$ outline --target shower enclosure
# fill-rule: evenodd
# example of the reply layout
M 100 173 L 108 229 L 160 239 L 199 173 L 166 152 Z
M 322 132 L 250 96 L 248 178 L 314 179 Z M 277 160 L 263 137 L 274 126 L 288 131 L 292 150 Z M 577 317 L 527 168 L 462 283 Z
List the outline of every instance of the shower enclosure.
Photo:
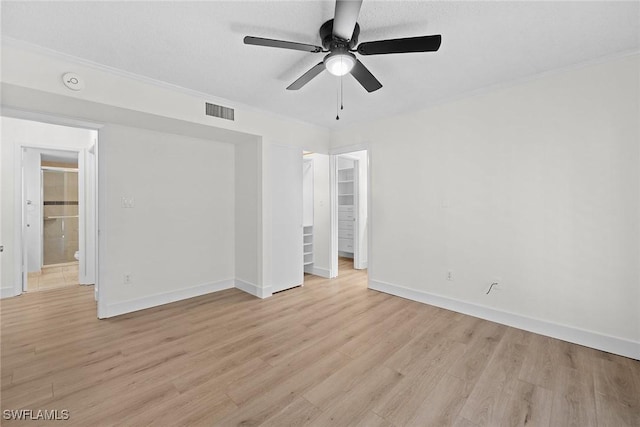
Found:
M 43 265 L 47 265 L 76 262 L 74 255 L 79 248 L 78 183 L 78 170 L 71 168 L 47 167 L 43 165 L 42 170 L 43 229 Z

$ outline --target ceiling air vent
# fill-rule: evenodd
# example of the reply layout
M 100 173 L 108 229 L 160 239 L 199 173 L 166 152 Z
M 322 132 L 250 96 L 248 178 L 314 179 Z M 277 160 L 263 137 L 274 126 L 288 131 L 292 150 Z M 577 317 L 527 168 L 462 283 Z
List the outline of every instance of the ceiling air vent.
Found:
M 214 104 L 209 103 L 205 103 L 206 111 L 206 115 L 220 118 L 228 120 L 234 120 L 234 109 Z

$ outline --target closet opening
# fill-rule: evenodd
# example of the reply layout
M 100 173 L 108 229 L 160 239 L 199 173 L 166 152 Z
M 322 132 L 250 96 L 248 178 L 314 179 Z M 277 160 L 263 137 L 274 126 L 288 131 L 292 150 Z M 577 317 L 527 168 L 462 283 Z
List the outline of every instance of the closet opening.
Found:
M 272 293 L 303 285 L 310 285 L 322 278 L 330 279 L 344 273 L 348 283 L 350 276 L 360 283 L 366 282 L 368 259 L 368 186 L 369 176 L 368 153 L 365 148 L 337 154 L 323 154 L 310 151 L 301 151 L 288 147 L 273 145 L 270 150 L 272 183 L 280 183 L 274 189 L 274 198 L 272 202 L 274 263 Z
M 332 254 L 332 269 L 338 277 L 343 273 L 355 270 L 366 270 L 368 263 L 368 179 L 369 170 L 367 150 L 358 150 L 334 155 L 333 168 L 334 217 L 333 238 L 334 242 Z

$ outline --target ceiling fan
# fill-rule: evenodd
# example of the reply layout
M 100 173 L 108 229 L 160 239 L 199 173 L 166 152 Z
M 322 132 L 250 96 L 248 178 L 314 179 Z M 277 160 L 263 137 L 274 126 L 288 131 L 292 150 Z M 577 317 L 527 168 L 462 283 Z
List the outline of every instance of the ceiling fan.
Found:
M 321 26 L 319 31 L 322 42 L 322 47 L 314 45 L 248 36 L 243 39 L 245 44 L 297 50 L 314 53 L 328 53 L 323 60 L 314 66 L 285 89 L 290 90 L 297 90 L 301 88 L 326 69 L 333 75 L 340 76 L 350 73 L 369 93 L 379 89 L 383 86 L 370 71 L 358 60 L 353 52 L 363 55 L 373 55 L 416 52 L 430 52 L 439 50 L 441 42 L 441 35 L 434 35 L 366 42 L 358 44 L 358 39 L 360 28 L 357 20 L 363 0 L 336 0 L 334 19 L 327 21 Z

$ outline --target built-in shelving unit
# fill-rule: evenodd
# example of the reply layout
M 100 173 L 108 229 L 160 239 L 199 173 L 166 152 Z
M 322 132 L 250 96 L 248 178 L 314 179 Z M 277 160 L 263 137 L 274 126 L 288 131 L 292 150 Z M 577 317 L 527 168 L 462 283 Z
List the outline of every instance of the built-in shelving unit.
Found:
M 305 158 L 303 161 L 303 220 L 302 224 L 303 236 L 303 268 L 305 273 L 313 273 L 314 265 L 314 190 L 314 163 L 312 159 Z
M 313 264 L 313 226 L 303 226 L 303 254 L 304 264 L 305 268 Z

